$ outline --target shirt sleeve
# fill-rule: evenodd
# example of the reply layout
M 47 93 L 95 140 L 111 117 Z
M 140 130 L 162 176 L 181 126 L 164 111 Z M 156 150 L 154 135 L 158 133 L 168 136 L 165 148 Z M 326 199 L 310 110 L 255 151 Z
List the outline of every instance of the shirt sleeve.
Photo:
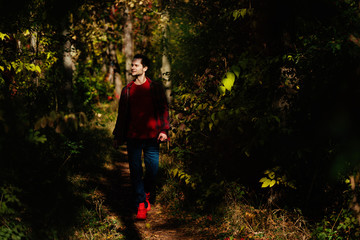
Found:
M 126 95 L 127 93 L 126 87 L 125 86 L 122 90 L 120 99 L 119 101 L 118 114 L 114 130 L 113 131 L 114 138 L 123 142 L 125 141 L 126 123 L 126 113 L 127 109 L 126 105 L 128 100 Z

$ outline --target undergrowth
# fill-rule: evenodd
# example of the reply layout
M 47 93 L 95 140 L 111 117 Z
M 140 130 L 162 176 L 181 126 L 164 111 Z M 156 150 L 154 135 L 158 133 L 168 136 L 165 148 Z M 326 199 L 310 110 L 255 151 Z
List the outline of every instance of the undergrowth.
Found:
M 106 125 L 113 120 L 114 114 L 110 106 L 103 105 L 94 111 L 95 117 L 84 125 L 76 129 L 68 128 L 62 132 L 56 132 L 56 125 L 43 127 L 28 134 L 26 130 L 18 128 L 20 120 L 12 121 L 7 121 L 8 131 L 4 137 L 8 141 L 3 141 L 0 150 L 2 157 L 0 172 L 0 238 L 5 240 L 40 239 L 123 239 L 122 228 L 122 223 L 107 210 L 104 204 L 104 197 L 97 191 L 98 183 L 105 165 L 111 161 L 112 144 L 111 137 Z
M 157 200 L 169 210 L 167 211 L 179 220 L 177 221 L 187 224 L 195 224 L 199 227 L 199 231 L 205 231 L 213 236 L 213 239 L 268 239 L 281 240 L 320 239 L 324 240 L 331 239 L 341 240 L 345 239 L 354 240 L 359 238 L 359 226 L 348 204 L 344 201 L 342 209 L 337 210 L 334 207 L 333 211 L 324 215 L 322 219 L 308 219 L 301 211 L 301 209 L 282 208 L 274 204 L 270 204 L 265 195 L 253 191 L 236 182 L 225 182 L 221 184 L 222 188 L 212 189 L 212 191 L 216 191 L 215 196 L 222 195 L 222 199 L 217 199 L 215 204 L 211 202 L 211 194 L 207 195 L 198 194 L 196 199 L 192 196 L 194 191 L 202 192 L 201 186 L 192 187 L 186 180 L 186 175 L 173 174 L 175 169 L 182 167 L 180 161 L 176 161 L 173 156 L 171 154 L 163 156 L 161 164 L 162 172 L 160 189 Z M 183 172 L 179 168 L 176 172 Z M 257 200 L 264 197 L 262 201 Z M 199 196 L 204 198 L 199 200 Z

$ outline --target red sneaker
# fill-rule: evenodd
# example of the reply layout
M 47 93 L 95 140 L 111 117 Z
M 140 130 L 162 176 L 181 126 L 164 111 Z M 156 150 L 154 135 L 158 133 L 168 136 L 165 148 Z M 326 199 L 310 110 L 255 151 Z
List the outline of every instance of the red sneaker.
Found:
M 147 205 L 146 211 L 150 211 L 151 210 L 151 206 L 149 201 L 147 200 L 146 200 L 148 207 Z
M 146 201 L 148 206 L 147 206 L 146 210 L 149 211 L 151 210 L 151 206 L 149 201 L 150 197 L 150 193 L 146 193 Z
M 146 210 L 145 205 L 144 203 L 140 203 L 139 205 L 137 214 L 136 219 L 141 220 L 145 220 L 147 216 L 147 208 Z

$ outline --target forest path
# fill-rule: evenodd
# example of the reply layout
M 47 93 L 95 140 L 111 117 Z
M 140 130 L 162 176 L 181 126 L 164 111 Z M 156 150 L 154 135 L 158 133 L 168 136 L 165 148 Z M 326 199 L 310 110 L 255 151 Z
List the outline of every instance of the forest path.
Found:
M 110 216 L 119 220 L 122 226 L 120 230 L 127 240 L 153 240 L 157 239 L 166 240 L 175 240 L 179 239 L 186 240 L 194 239 L 198 240 L 205 239 L 212 239 L 207 236 L 203 236 L 203 234 L 199 233 L 199 227 L 190 223 L 185 224 L 178 221 L 175 217 L 171 216 L 161 204 L 157 203 L 151 205 L 151 211 L 148 212 L 148 218 L 144 221 L 139 221 L 135 219 L 136 212 L 132 209 L 133 197 L 133 193 L 130 180 L 130 173 L 125 149 L 121 149 L 112 153 L 112 161 L 106 164 L 99 183 L 99 189 L 105 197 L 103 207 Z

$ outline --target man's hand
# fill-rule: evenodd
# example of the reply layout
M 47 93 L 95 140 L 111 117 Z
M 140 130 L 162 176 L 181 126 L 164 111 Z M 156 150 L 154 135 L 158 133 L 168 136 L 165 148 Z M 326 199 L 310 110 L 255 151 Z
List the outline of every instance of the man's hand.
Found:
M 162 142 L 167 140 L 167 135 L 164 133 L 160 133 L 157 139 L 158 141 Z

